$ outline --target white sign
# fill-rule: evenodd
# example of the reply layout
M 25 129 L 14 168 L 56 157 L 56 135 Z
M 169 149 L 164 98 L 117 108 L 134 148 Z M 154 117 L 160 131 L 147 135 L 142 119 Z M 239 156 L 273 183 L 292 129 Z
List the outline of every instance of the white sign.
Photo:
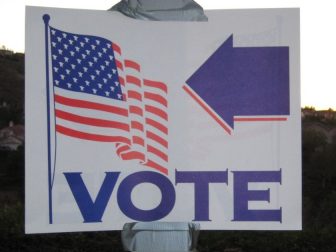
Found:
M 155 22 L 134 20 L 116 12 L 27 7 L 26 16 L 26 233 L 36 233 L 108 230 L 120 230 L 125 222 L 142 221 L 194 221 L 200 223 L 202 229 L 221 230 L 301 230 L 301 119 L 299 93 L 299 9 L 267 9 L 207 11 L 209 22 Z

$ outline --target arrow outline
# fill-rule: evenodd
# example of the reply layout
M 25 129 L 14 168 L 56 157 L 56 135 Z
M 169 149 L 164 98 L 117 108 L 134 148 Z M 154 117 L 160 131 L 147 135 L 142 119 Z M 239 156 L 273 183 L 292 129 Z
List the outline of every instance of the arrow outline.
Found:
M 182 88 L 187 94 L 209 114 L 211 118 L 212 118 L 230 135 L 232 135 L 233 129 L 215 112 L 200 96 L 195 93 L 189 85 L 185 84 L 184 84 Z M 281 117 L 279 116 L 275 117 L 271 116 L 267 117 L 265 116 L 261 117 L 255 116 L 234 116 L 234 122 L 263 122 L 286 121 L 289 119 L 286 117 Z
M 185 92 L 211 116 L 230 136 L 233 132 L 233 128 L 211 107 L 186 83 L 182 87 Z M 290 114 L 286 115 L 275 115 L 277 116 L 269 115 L 233 115 L 233 122 L 266 122 L 283 121 L 287 121 Z M 232 49 L 241 47 L 233 47 L 233 33 L 224 42 L 220 47 L 215 50 L 213 54 L 211 54 L 207 60 L 200 66 L 200 68 L 226 43 L 231 43 Z M 262 48 L 264 47 L 259 47 Z

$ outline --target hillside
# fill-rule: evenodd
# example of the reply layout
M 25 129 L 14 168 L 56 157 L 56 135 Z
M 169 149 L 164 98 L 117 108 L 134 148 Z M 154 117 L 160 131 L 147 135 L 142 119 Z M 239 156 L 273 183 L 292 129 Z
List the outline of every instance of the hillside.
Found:
M 4 50 L 0 50 L 0 128 L 4 126 L 4 125 L 8 125 L 9 121 L 13 121 L 16 123 L 23 123 L 24 89 L 24 54 L 18 53 L 14 53 L 10 51 Z

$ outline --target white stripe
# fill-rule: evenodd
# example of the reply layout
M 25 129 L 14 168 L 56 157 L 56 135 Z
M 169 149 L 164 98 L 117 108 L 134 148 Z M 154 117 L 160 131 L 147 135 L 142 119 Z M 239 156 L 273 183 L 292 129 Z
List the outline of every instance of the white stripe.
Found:
M 73 130 L 80 131 L 85 133 L 101 135 L 110 136 L 121 136 L 129 138 L 129 132 L 117 129 L 100 127 L 93 126 L 77 123 L 70 121 L 65 120 L 58 118 L 56 118 L 56 124 Z
M 162 90 L 158 88 L 153 87 L 149 87 L 144 85 L 144 91 L 160 95 L 163 97 L 168 101 L 167 96 L 167 94 Z
M 107 98 L 100 96 L 78 92 L 71 91 L 56 87 L 54 87 L 54 90 L 55 94 L 73 99 L 77 99 L 87 101 L 94 102 L 106 105 L 119 107 L 124 108 L 126 108 L 127 104 L 123 101 L 109 98 Z
M 120 122 L 123 123 L 128 124 L 128 119 L 127 117 L 116 114 L 111 113 L 102 111 L 88 109 L 82 108 L 72 107 L 65 105 L 57 103 L 55 103 L 55 109 L 59 110 L 73 114 L 80 116 L 92 118 L 97 119 L 107 120 Z

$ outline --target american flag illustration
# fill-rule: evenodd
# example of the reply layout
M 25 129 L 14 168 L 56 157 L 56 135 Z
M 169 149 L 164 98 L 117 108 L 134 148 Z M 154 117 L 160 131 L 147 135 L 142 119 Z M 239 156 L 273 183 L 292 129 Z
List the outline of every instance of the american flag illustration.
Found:
M 163 82 L 146 79 L 141 76 L 141 65 L 135 61 L 123 58 L 122 50 L 118 45 L 102 37 L 69 33 L 50 27 L 50 36 L 52 84 L 54 101 L 55 129 L 57 133 L 86 141 L 107 142 L 113 143 L 116 148 L 116 154 L 123 160 L 137 160 L 143 165 L 168 175 L 168 140 L 167 85 Z

